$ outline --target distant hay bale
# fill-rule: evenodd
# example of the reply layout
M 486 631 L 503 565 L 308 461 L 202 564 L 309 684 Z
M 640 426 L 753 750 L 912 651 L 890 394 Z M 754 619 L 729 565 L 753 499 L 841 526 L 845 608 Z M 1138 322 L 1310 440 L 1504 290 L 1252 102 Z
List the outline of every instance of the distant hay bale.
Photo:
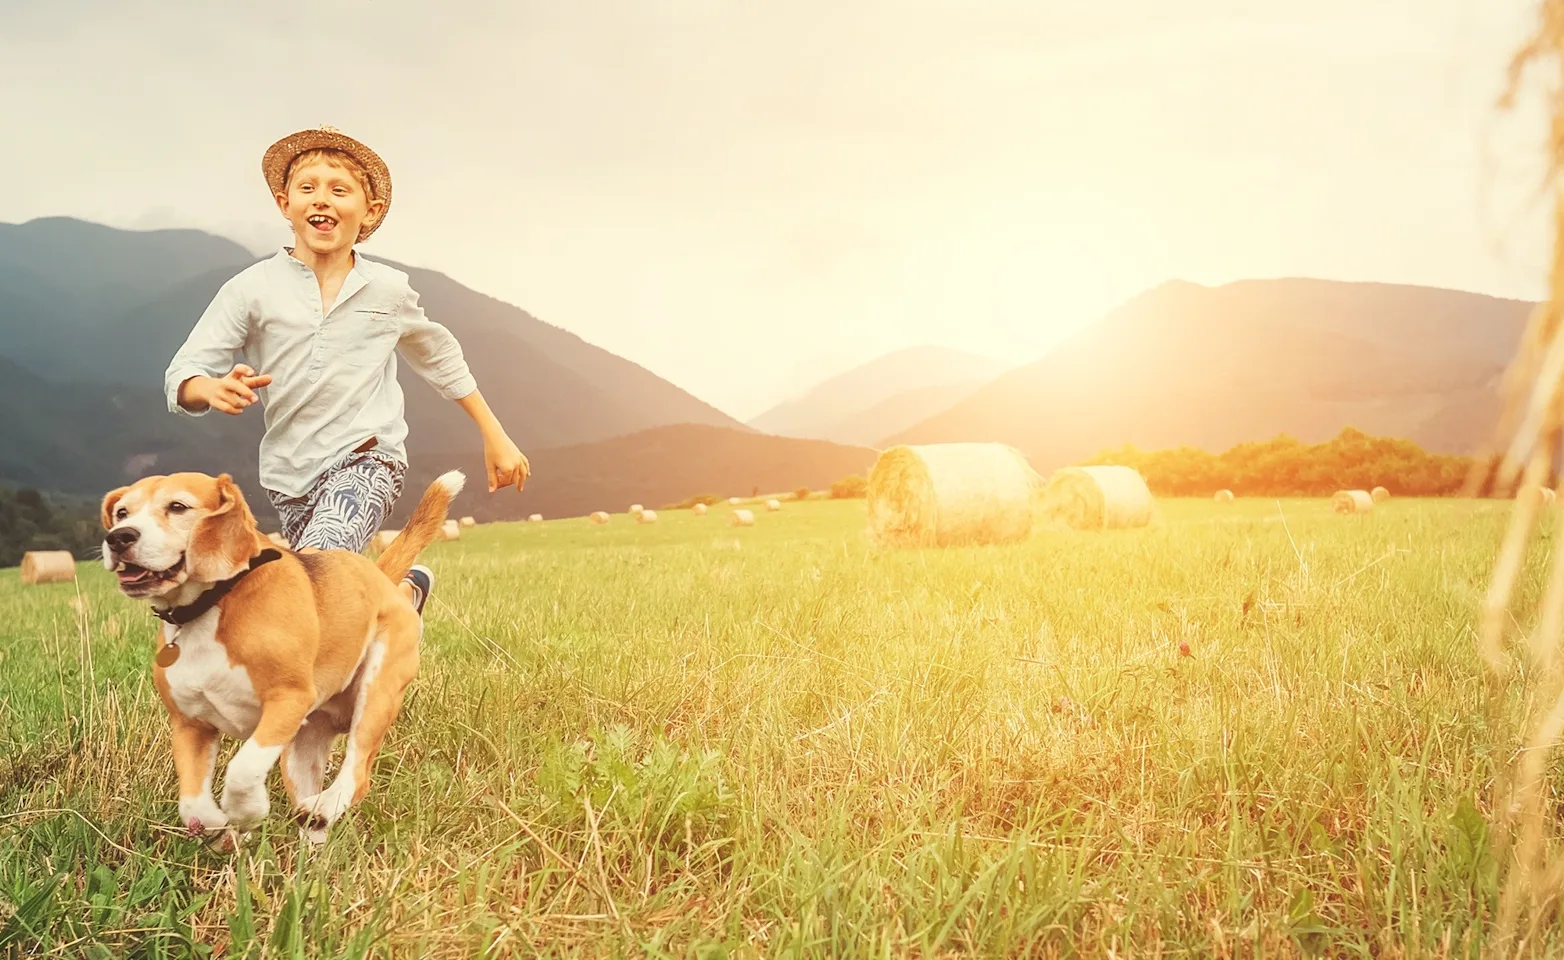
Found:
M 1376 486 L 1370 492 L 1372 501 L 1377 504 L 1387 500 L 1391 497 L 1388 489 L 1382 486 Z
M 707 512 L 707 505 L 703 503 L 695 503 L 692 509 L 694 514 L 698 516 L 704 516 Z
M 1214 499 L 1218 503 L 1234 503 L 1235 497 L 1231 490 L 1223 489 L 1216 492 Z
M 458 521 L 454 519 L 447 519 L 442 526 L 442 539 L 449 541 L 459 539 L 461 531 L 460 525 Z
M 389 547 L 391 543 L 400 532 L 400 530 L 382 530 L 377 532 L 373 540 L 373 544 L 376 550 L 383 551 Z
M 1065 468 L 1055 471 L 1050 477 L 1043 491 L 1040 511 L 1043 520 L 1051 525 L 1064 525 L 1074 529 L 1100 529 L 1140 527 L 1148 525 L 1152 519 L 1153 497 L 1142 475 L 1131 467 L 1116 464 Z
M 1344 490 L 1336 492 L 1332 499 L 1332 509 L 1335 514 L 1358 514 L 1370 512 L 1375 504 L 1371 493 L 1361 490 Z
M 657 515 L 655 510 L 643 510 L 636 515 L 636 519 L 638 523 L 648 524 L 657 522 Z
M 998 443 L 952 443 L 916 446 L 898 445 L 881 452 L 867 480 L 866 502 L 871 540 L 879 545 L 942 546 L 969 543 L 996 543 L 1023 540 L 1032 532 L 1034 500 L 1042 480 L 1017 449 Z
M 528 521 L 532 523 L 542 522 L 544 518 L 540 513 L 534 513 L 528 516 Z
M 768 499 L 766 502 L 766 506 L 767 510 L 773 512 L 780 511 L 781 507 L 780 501 L 776 499 Z
M 728 498 L 727 502 L 731 506 L 735 506 L 739 505 L 743 500 L 739 497 L 735 496 Z
M 68 551 L 29 551 L 24 553 L 21 564 L 20 577 L 21 583 L 25 585 L 34 585 L 76 581 L 76 563 L 74 555 Z
M 637 503 L 631 505 L 628 511 L 629 514 L 633 516 L 642 512 L 644 508 L 642 504 Z
M 609 514 L 603 511 L 596 511 L 591 514 L 589 518 L 592 523 L 597 524 L 607 524 L 610 519 Z
M 474 517 L 470 516 L 461 517 L 459 522 L 462 527 L 472 527 L 476 525 L 476 521 Z
M 749 509 L 738 509 L 731 515 L 730 524 L 734 526 L 753 526 L 755 521 L 754 514 Z

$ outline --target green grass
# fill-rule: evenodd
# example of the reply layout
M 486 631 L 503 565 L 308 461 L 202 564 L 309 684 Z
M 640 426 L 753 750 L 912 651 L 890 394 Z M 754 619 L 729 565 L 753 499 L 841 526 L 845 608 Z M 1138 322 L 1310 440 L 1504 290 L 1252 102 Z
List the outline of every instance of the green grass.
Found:
M 1392 500 L 1365 517 L 1332 517 L 1324 500 L 1245 500 L 1229 506 L 1168 500 L 1155 527 L 1130 531 L 1038 534 L 1024 546 L 877 553 L 864 542 L 862 501 L 790 503 L 748 529 L 729 528 L 725 503 L 704 518 L 664 511 L 655 527 L 579 520 L 479 527 L 424 554 L 439 576 L 419 675 L 382 754 L 370 794 L 317 850 L 300 843 L 274 773 L 272 819 L 234 856 L 180 835 L 165 717 L 150 683 L 153 623 L 145 608 L 119 597 L 105 571 L 85 563 L 78 586 L 18 587 L 13 570 L 0 575 L 0 939 L 25 956 L 186 956 L 202 944 L 225 956 L 944 956 L 948 955 L 1475 956 L 1497 900 L 1485 815 L 1494 764 L 1472 627 L 1507 510 L 1506 503 Z M 1525 589 L 1534 598 L 1544 557 L 1536 556 Z

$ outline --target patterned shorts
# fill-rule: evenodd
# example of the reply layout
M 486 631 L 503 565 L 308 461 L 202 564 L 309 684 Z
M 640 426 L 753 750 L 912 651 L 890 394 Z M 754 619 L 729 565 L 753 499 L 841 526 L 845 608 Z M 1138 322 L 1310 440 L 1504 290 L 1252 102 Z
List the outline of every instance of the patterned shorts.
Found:
M 391 511 L 402 492 L 406 466 L 392 458 L 371 450 L 349 453 L 332 465 L 303 496 L 290 498 L 269 490 L 268 495 L 281 520 L 283 535 L 294 548 L 345 549 L 362 553 Z

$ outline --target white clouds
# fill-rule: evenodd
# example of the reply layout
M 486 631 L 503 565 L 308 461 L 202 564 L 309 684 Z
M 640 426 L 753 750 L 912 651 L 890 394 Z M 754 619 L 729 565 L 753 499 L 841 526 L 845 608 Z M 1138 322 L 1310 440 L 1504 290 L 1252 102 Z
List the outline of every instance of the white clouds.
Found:
M 0 112 L 30 147 L 0 153 L 0 177 L 27 188 L 0 193 L 0 220 L 67 213 L 108 222 L 208 226 L 261 250 L 276 243 L 258 162 L 266 143 L 296 127 L 330 122 L 377 146 L 393 165 L 396 205 L 370 252 L 436 268 L 626 355 L 738 415 L 749 415 L 816 370 L 925 340 L 1009 356 L 1040 350 L 1062 330 L 1171 275 L 1213 283 L 1241 276 L 1292 274 L 1406 280 L 1535 296 L 1545 243 L 1516 183 L 1526 171 L 1513 121 L 1495 131 L 1492 103 L 1525 16 L 1474 0 L 1328 0 L 1305 7 L 1224 0 L 956 4 L 929 0 L 745 5 L 710 2 L 435 5 L 338 0 L 294 8 L 186 3 L 44 4 L 0 16 Z

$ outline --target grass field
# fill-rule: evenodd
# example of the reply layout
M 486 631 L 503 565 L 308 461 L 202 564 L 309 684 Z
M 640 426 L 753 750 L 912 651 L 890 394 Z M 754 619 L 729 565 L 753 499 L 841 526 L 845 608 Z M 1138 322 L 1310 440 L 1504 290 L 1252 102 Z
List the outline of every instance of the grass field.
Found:
M 478 527 L 425 553 L 440 578 L 427 624 L 421 673 L 387 742 L 371 793 L 319 849 L 301 844 L 273 774 L 273 817 L 235 856 L 180 835 L 165 719 L 149 680 L 152 622 L 144 607 L 118 597 L 107 572 L 84 563 L 79 586 L 18 587 L 14 570 L 0 573 L 0 925 L 11 949 L 27 956 L 187 956 L 198 943 L 223 956 L 1102 956 L 1475 956 L 1497 898 L 1485 816 L 1495 760 L 1472 629 L 1508 504 L 1484 501 L 1390 501 L 1364 517 L 1333 517 L 1325 500 L 1242 500 L 1232 506 L 1165 500 L 1157 526 L 1131 531 L 1037 535 L 1025 546 L 875 553 L 864 541 L 862 501 L 796 503 L 744 530 L 728 527 L 726 504 L 704 517 L 664 511 L 655 527 L 576 520 Z M 1544 557 L 1536 556 L 1525 589 L 1534 598 Z

